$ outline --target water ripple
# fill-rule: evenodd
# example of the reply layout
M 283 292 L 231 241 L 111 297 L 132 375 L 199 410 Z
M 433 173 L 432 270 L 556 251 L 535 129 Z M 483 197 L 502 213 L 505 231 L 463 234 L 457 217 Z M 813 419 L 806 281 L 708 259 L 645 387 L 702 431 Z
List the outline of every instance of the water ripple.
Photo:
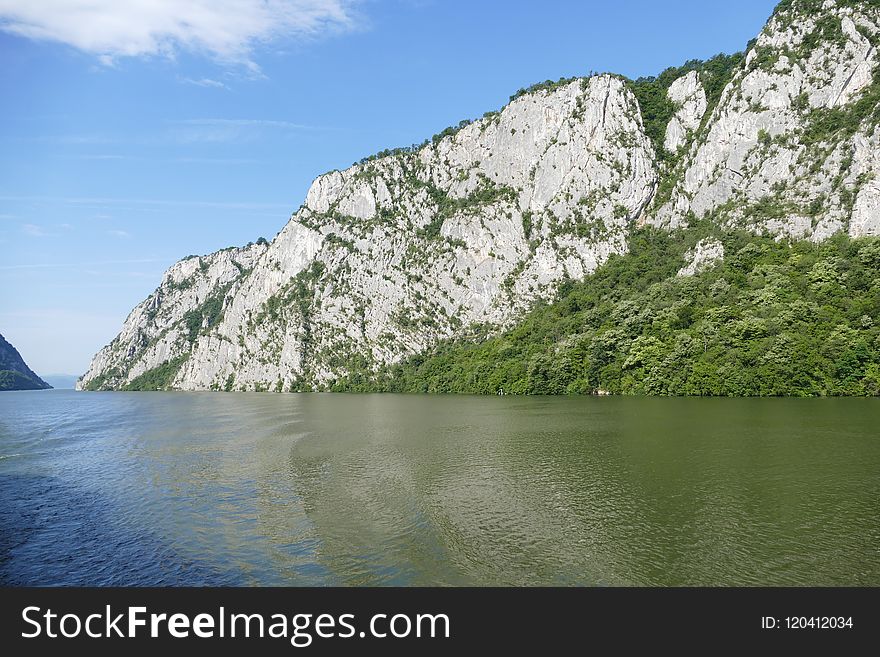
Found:
M 395 396 L 157 393 L 40 392 L 0 395 L 0 584 L 181 585 L 490 585 L 880 585 L 880 520 L 875 502 L 880 496 L 879 400 L 707 400 L 499 398 Z

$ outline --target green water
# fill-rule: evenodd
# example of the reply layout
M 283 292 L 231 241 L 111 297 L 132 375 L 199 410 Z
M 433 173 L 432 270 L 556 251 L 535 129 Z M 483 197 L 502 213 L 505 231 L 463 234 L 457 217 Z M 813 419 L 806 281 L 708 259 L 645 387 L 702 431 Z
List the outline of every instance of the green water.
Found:
M 0 582 L 17 584 L 64 584 L 621 585 L 880 585 L 880 399 L 715 399 L 432 397 L 427 396 L 211 393 L 82 393 L 51 391 L 0 394 Z

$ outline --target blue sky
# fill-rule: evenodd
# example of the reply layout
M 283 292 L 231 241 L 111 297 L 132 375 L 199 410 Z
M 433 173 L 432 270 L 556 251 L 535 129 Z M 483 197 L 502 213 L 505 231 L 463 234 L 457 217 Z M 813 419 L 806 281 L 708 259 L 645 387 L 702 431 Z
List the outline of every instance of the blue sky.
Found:
M 502 106 L 513 92 L 536 81 L 608 70 L 632 77 L 654 74 L 690 59 L 739 50 L 760 30 L 776 3 L 771 0 L 709 2 L 702 0 L 541 1 L 375 0 L 153 0 L 147 3 L 118 0 L 0 0 L 0 251 L 0 330 L 37 373 L 83 373 L 92 355 L 115 335 L 128 312 L 156 287 L 165 268 L 182 257 L 275 235 L 302 201 L 313 177 L 382 149 L 419 142 L 447 126 Z

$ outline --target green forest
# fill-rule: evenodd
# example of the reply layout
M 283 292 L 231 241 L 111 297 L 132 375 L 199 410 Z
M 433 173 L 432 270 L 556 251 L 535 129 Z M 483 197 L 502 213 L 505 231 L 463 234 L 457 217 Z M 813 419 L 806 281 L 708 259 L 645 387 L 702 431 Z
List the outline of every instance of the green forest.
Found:
M 741 232 L 714 235 L 724 244 L 725 260 L 694 276 L 677 276 L 688 249 L 712 230 L 708 225 L 671 233 L 645 227 L 632 233 L 627 254 L 613 256 L 589 278 L 561 285 L 556 302 L 539 306 L 514 328 L 490 337 L 476 327 L 468 339 L 444 342 L 426 354 L 372 372 L 366 363 L 323 389 L 336 391 L 507 394 L 588 394 L 592 393 L 711 396 L 817 396 L 880 395 L 880 238 L 851 239 L 842 233 L 820 244 L 804 241 L 788 243 Z
M 35 381 L 29 377 L 19 372 L 12 370 L 0 370 L 0 391 L 15 390 L 41 390 L 47 387 L 45 383 L 40 381 Z

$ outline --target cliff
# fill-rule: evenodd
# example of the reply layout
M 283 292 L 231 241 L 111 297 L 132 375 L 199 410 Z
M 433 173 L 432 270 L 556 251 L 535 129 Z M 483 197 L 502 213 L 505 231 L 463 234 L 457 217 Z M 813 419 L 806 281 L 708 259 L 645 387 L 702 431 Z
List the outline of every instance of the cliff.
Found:
M 496 334 L 514 326 L 537 303 L 555 300 L 561 284 L 587 277 L 614 255 L 626 254 L 632 234 L 646 224 L 676 233 L 708 223 L 721 231 L 745 230 L 778 239 L 823 241 L 837 232 L 854 237 L 880 234 L 880 145 L 877 67 L 880 9 L 877 2 L 794 0 L 783 2 L 743 56 L 674 68 L 658 78 L 634 82 L 609 74 L 542 84 L 517 94 L 505 108 L 441 133 L 420 146 L 392 151 L 316 178 L 304 202 L 273 241 L 182 260 L 169 269 L 157 290 L 131 312 L 118 336 L 96 355 L 78 388 L 293 390 L 320 388 L 357 372 L 375 372 L 449 340 Z M 679 263 L 682 276 L 692 275 L 725 257 L 722 240 L 707 240 L 694 246 L 689 262 Z

